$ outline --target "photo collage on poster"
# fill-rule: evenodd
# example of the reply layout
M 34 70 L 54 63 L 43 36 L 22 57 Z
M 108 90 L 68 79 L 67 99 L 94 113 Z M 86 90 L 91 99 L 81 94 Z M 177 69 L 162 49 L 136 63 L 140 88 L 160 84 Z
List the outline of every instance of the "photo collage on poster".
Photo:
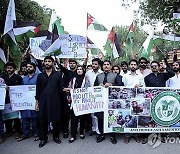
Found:
M 115 128 L 122 128 L 122 133 L 125 127 L 126 128 L 150 128 L 163 127 L 155 123 L 150 114 L 150 108 L 151 102 L 154 97 L 160 93 L 164 91 L 172 91 L 176 92 L 180 95 L 180 90 L 175 89 L 171 89 L 155 88 L 154 89 L 150 88 L 137 88 L 113 87 L 109 87 L 108 109 L 108 129 L 114 130 L 112 129 Z M 179 122 L 174 125 L 170 127 L 180 127 L 180 122 Z

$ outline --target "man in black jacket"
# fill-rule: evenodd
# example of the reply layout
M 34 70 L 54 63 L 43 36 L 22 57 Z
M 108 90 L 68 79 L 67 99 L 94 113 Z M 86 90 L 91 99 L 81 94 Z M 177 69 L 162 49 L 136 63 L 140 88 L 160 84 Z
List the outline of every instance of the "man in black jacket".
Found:
M 47 142 L 48 136 L 47 138 L 48 129 L 48 125 L 51 121 L 52 122 L 53 130 L 52 129 L 53 135 L 53 140 L 58 144 L 62 143 L 61 142 L 60 138 L 59 140 L 60 128 L 61 112 L 62 108 L 60 98 L 62 91 L 63 87 L 62 82 L 62 77 L 61 73 L 53 70 L 54 60 L 52 57 L 48 56 L 47 55 L 44 59 L 45 70 L 46 71 L 38 75 L 37 79 L 36 88 L 36 108 L 37 112 L 39 109 L 40 132 L 40 141 L 41 141 L 39 145 L 40 148 L 44 146 Z
M 4 80 L 6 85 L 9 86 L 22 85 L 22 80 L 21 76 L 20 76 L 17 74 L 15 74 L 16 67 L 14 63 L 13 62 L 9 62 L 5 64 L 5 69 L 7 73 L 8 74 L 3 75 L 2 77 Z M 13 133 L 13 127 L 12 125 L 14 120 L 14 126 L 16 135 L 16 139 L 18 139 L 20 135 L 21 124 L 20 119 L 16 118 L 14 119 L 6 120 L 5 123 L 6 130 L 7 136 L 11 136 Z M 5 102 L 7 104 L 11 103 L 10 102 L 10 100 L 8 88 L 7 87 Z

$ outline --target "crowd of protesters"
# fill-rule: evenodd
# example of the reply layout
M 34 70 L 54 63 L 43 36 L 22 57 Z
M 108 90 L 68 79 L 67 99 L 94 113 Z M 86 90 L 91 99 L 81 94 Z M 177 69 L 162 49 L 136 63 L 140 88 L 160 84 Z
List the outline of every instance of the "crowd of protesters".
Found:
M 142 57 L 137 61 L 136 59 L 132 59 L 128 62 L 124 61 L 119 64 L 112 65 L 111 61 L 107 60 L 102 61 L 97 58 L 93 58 L 91 65 L 87 65 L 87 59 L 85 60 L 83 65 L 78 65 L 77 61 L 72 59 L 69 60 L 69 69 L 63 66 L 58 60 L 48 56 L 44 57 L 43 64 L 38 61 L 24 62 L 21 66 L 19 71 L 17 72 L 15 64 L 12 62 L 7 62 L 5 65 L 5 72 L 2 72 L 0 76 L 0 84 L 6 84 L 6 95 L 5 102 L 6 104 L 10 103 L 8 87 L 18 85 L 36 85 L 36 110 L 28 110 L 20 111 L 21 119 L 11 119 L 3 121 L 2 118 L 2 110 L 0 110 L 0 143 L 4 142 L 6 138 L 14 134 L 18 142 L 23 141 L 33 135 L 34 142 L 40 140 L 39 147 L 44 147 L 48 139 L 48 134 L 51 130 L 52 132 L 54 143 L 61 144 L 60 135 L 61 131 L 63 134 L 63 138 L 69 138 L 69 143 L 73 143 L 76 139 L 79 132 L 80 139 L 85 139 L 85 132 L 91 131 L 88 136 L 94 136 L 97 143 L 101 142 L 106 139 L 103 129 L 103 112 L 89 114 L 78 116 L 74 114 L 71 102 L 70 90 L 74 88 L 101 86 L 108 87 L 113 85 L 117 86 L 134 87 L 171 87 L 180 88 L 180 79 L 179 74 L 180 68 L 180 64 L 176 56 L 171 66 L 165 60 L 163 64 L 156 61 L 149 62 L 146 58 Z M 124 136 L 124 143 L 128 144 L 132 136 L 136 142 L 144 144 L 147 143 L 148 133 L 140 134 L 130 134 L 126 133 Z M 116 134 L 111 132 L 110 137 L 112 144 L 117 144 Z M 164 137 L 167 134 L 163 134 Z M 79 124 L 79 130 L 78 127 L 78 122 Z

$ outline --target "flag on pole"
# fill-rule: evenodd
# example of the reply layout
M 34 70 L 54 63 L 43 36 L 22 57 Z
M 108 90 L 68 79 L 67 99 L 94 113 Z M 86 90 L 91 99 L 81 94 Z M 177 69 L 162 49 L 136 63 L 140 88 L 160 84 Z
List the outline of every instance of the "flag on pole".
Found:
M 108 56 L 112 58 L 117 58 L 119 57 L 119 53 L 121 53 L 121 49 L 117 36 L 115 32 L 114 27 L 113 27 L 109 35 L 108 34 L 108 38 L 105 45 L 105 49 L 107 53 Z
M 90 30 L 105 31 L 109 31 L 101 24 L 92 16 L 88 13 L 87 14 L 87 29 Z
M 97 55 L 102 51 L 90 40 L 87 36 L 87 48 L 90 52 L 92 55 Z
M 144 57 L 149 58 L 150 56 L 151 50 L 153 46 L 154 42 L 153 43 L 154 30 L 152 30 L 149 35 L 146 39 L 142 46 L 141 58 L 142 57 Z
M 48 31 L 55 34 L 59 35 L 64 34 L 64 27 L 62 26 L 60 21 L 57 17 L 55 12 L 53 10 L 51 16 L 50 20 L 49 27 Z
M 124 52 L 123 53 L 123 59 L 126 60 L 128 59 L 126 58 L 130 55 L 132 55 L 133 40 L 134 34 L 134 28 L 135 30 L 133 23 L 132 23 L 129 28 L 128 32 L 123 42 L 121 47 L 122 47 Z
M 31 22 L 21 21 L 16 21 L 16 24 L 13 29 L 14 34 L 17 42 L 24 42 L 26 38 L 27 39 L 28 39 L 35 36 L 38 32 L 40 28 L 40 24 L 39 23 L 35 21 Z
M 15 5 L 14 0 L 10 0 L 9 3 L 7 11 L 5 24 L 3 36 L 3 40 L 6 45 L 9 46 L 9 51 L 12 53 L 16 53 L 20 50 L 19 49 L 16 42 L 15 37 L 13 30 L 14 25 L 16 21 L 15 9 Z
M 6 58 L 4 53 L 3 42 L 1 37 L 0 39 L 0 70 L 3 70 L 4 66 L 4 64 L 6 64 L 7 60 L 6 62 Z

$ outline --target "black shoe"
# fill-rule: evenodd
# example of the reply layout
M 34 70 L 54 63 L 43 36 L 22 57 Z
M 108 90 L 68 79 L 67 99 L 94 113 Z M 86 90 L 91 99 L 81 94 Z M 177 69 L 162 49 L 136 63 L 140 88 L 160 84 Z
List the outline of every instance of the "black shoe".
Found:
M 69 134 L 68 132 L 63 134 L 63 138 L 68 138 Z
M 80 137 L 80 139 L 85 139 L 85 135 L 81 134 Z
M 13 132 L 8 132 L 10 133 L 6 133 L 6 137 L 9 137 L 13 135 L 15 133 Z
M 93 131 L 88 135 L 91 136 L 92 136 L 96 134 L 96 133 L 97 132 Z
M 41 142 L 40 140 L 39 147 L 39 148 L 43 147 L 43 145 L 44 147 L 47 142 L 47 140 L 42 140 Z
M 117 144 L 117 141 L 115 137 L 111 137 L 111 143 L 113 144 Z
M 103 135 L 98 135 L 96 141 L 98 143 L 103 142 L 101 141 L 105 140 L 105 136 Z
M 148 142 L 148 138 L 143 138 L 142 140 L 142 144 L 146 144 Z
M 69 139 L 69 143 L 72 143 L 77 139 L 72 137 Z
M 54 143 L 60 144 L 61 142 L 62 141 L 58 138 L 54 138 L 52 139 L 56 142 Z
M 29 136 L 22 136 L 18 138 L 17 141 L 19 142 L 29 138 Z

